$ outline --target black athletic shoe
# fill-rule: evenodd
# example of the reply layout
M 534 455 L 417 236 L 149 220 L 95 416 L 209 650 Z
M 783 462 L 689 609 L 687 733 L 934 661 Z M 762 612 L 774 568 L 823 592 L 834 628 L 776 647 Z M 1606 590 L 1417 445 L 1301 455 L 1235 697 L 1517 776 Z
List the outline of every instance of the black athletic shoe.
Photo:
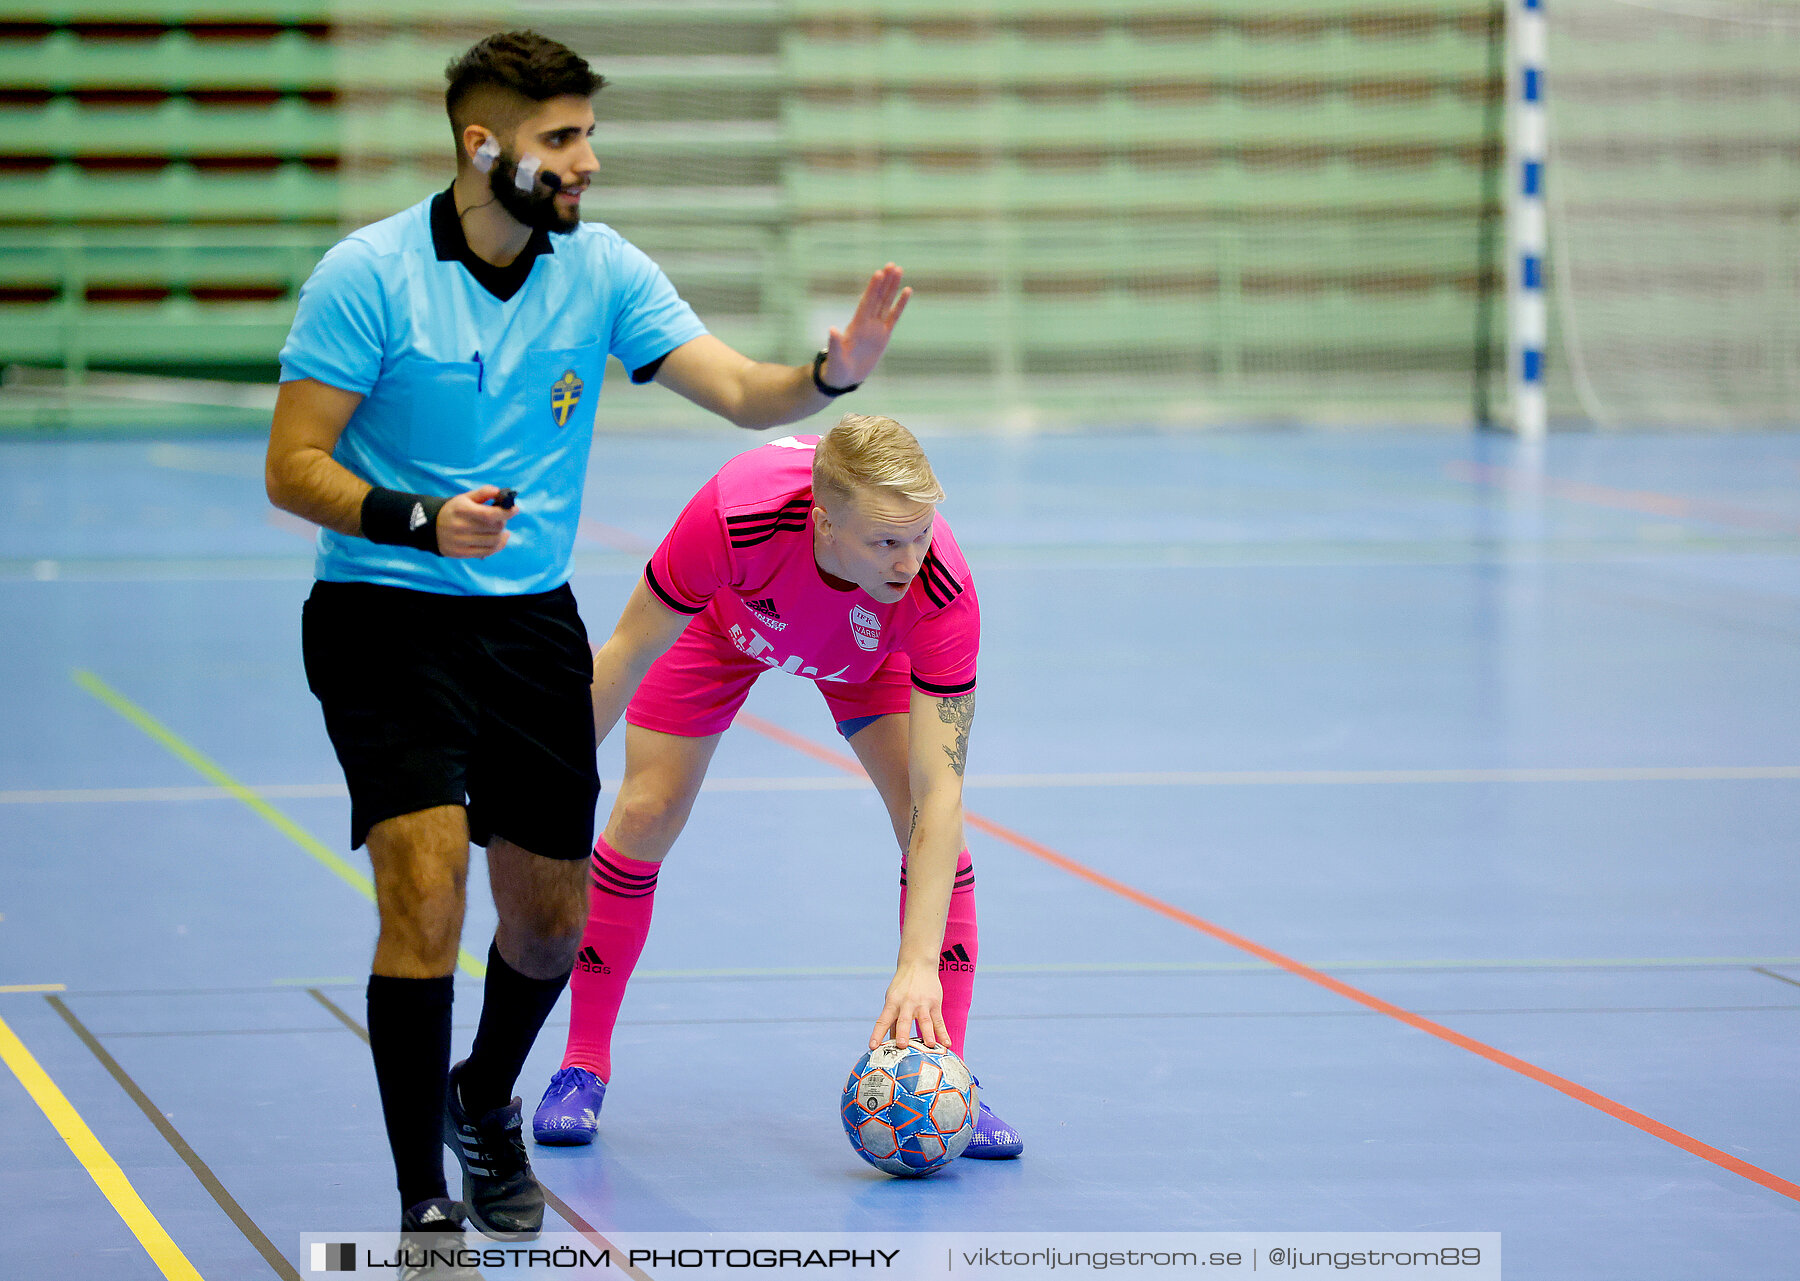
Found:
M 458 1266 L 450 1252 L 463 1245 L 464 1213 L 459 1204 L 446 1198 L 432 1198 L 414 1205 L 402 1215 L 399 1281 L 481 1281 L 481 1274 L 475 1270 Z
M 478 1118 L 470 1118 L 463 1110 L 457 1080 L 460 1063 L 450 1073 L 445 1125 L 445 1143 L 456 1156 L 463 1170 L 463 1200 L 474 1226 L 483 1234 L 496 1240 L 530 1240 L 541 1233 L 545 1204 L 543 1190 L 531 1170 L 522 1135 L 522 1104 L 519 1098 Z

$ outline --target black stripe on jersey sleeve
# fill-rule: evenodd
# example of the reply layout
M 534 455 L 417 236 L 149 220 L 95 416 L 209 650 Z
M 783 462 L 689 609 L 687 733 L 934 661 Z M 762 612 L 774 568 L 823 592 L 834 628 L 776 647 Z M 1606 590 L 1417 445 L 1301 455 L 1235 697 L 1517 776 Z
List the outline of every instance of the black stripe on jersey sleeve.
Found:
M 921 574 L 928 598 L 939 608 L 947 607 L 963 590 L 962 584 L 954 578 L 934 554 L 928 553 L 921 565 Z
M 748 532 L 777 521 L 804 518 L 810 511 L 813 502 L 809 496 L 802 496 L 788 502 L 777 509 L 760 512 L 727 516 L 726 521 L 734 534 Z
M 952 596 L 961 594 L 964 589 L 963 584 L 950 573 L 941 559 L 929 551 L 923 564 L 929 567 L 940 584 Z
M 761 512 L 741 513 L 726 516 L 728 522 L 735 523 L 755 521 L 789 509 L 800 508 L 809 508 L 812 504 L 812 496 L 808 493 L 802 493 L 791 498 L 775 509 L 767 509 Z
M 776 534 L 784 532 L 804 532 L 807 527 L 803 522 L 795 524 L 778 524 L 766 531 L 755 535 L 742 537 L 734 536 L 732 540 L 732 548 L 743 549 L 759 545 L 772 539 Z
M 806 513 L 784 513 L 766 521 L 751 525 L 732 526 L 727 532 L 734 541 L 766 534 L 777 529 L 784 528 L 805 529 L 807 521 Z
M 674 611 L 690 616 L 699 614 L 705 609 L 705 605 L 689 606 L 675 597 L 658 582 L 651 566 L 648 562 L 645 567 L 644 576 L 645 582 L 664 604 Z
M 922 680 L 916 674 L 912 676 L 912 684 L 921 691 L 935 697 L 945 698 L 954 697 L 969 693 L 976 687 L 977 682 L 975 678 L 953 685 L 937 685 Z
M 945 608 L 953 598 L 947 595 L 939 584 L 933 571 L 931 563 L 928 559 L 922 564 L 919 577 L 928 598 L 934 606 L 940 609 Z

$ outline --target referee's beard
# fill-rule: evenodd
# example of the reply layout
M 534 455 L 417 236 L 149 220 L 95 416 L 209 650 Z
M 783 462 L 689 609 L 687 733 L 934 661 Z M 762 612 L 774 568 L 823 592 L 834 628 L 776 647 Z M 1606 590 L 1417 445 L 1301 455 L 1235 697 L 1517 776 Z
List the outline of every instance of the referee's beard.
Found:
M 488 179 L 493 196 L 503 209 L 517 221 L 528 228 L 555 234 L 565 234 L 575 231 L 581 223 L 579 208 L 566 212 L 556 205 L 557 192 L 545 186 L 540 179 L 534 179 L 532 191 L 522 193 L 516 185 L 516 164 L 504 159 L 489 170 Z

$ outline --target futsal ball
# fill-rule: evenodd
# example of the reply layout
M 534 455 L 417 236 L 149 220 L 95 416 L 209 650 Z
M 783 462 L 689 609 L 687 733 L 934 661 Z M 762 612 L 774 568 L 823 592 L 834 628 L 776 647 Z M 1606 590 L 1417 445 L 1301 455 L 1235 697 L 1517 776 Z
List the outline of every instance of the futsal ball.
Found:
M 933 1049 L 916 1042 L 904 1049 L 890 1041 L 865 1054 L 851 1070 L 842 1094 L 841 1118 L 852 1147 L 865 1161 L 894 1176 L 913 1177 L 928 1174 L 949 1163 L 966 1149 L 974 1133 L 978 1099 L 976 1085 L 965 1063 L 950 1049 Z

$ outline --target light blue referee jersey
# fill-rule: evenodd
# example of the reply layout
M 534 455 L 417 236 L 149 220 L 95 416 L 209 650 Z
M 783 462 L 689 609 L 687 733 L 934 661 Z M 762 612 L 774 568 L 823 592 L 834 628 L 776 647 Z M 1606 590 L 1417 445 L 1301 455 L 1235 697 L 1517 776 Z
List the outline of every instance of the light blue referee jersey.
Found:
M 445 193 L 351 234 L 327 252 L 301 291 L 296 319 L 280 355 L 283 382 L 308 378 L 365 396 L 335 446 L 335 461 L 377 486 L 446 497 L 488 484 L 519 491 L 507 547 L 486 559 L 452 559 L 321 530 L 315 576 L 326 581 L 366 581 L 444 594 L 495 595 L 543 592 L 562 585 L 568 576 L 596 410 L 609 353 L 633 372 L 653 365 L 676 347 L 707 331 L 654 262 L 605 224 L 585 223 L 567 235 L 534 234 L 525 282 L 504 301 L 475 278 L 459 223 Z

